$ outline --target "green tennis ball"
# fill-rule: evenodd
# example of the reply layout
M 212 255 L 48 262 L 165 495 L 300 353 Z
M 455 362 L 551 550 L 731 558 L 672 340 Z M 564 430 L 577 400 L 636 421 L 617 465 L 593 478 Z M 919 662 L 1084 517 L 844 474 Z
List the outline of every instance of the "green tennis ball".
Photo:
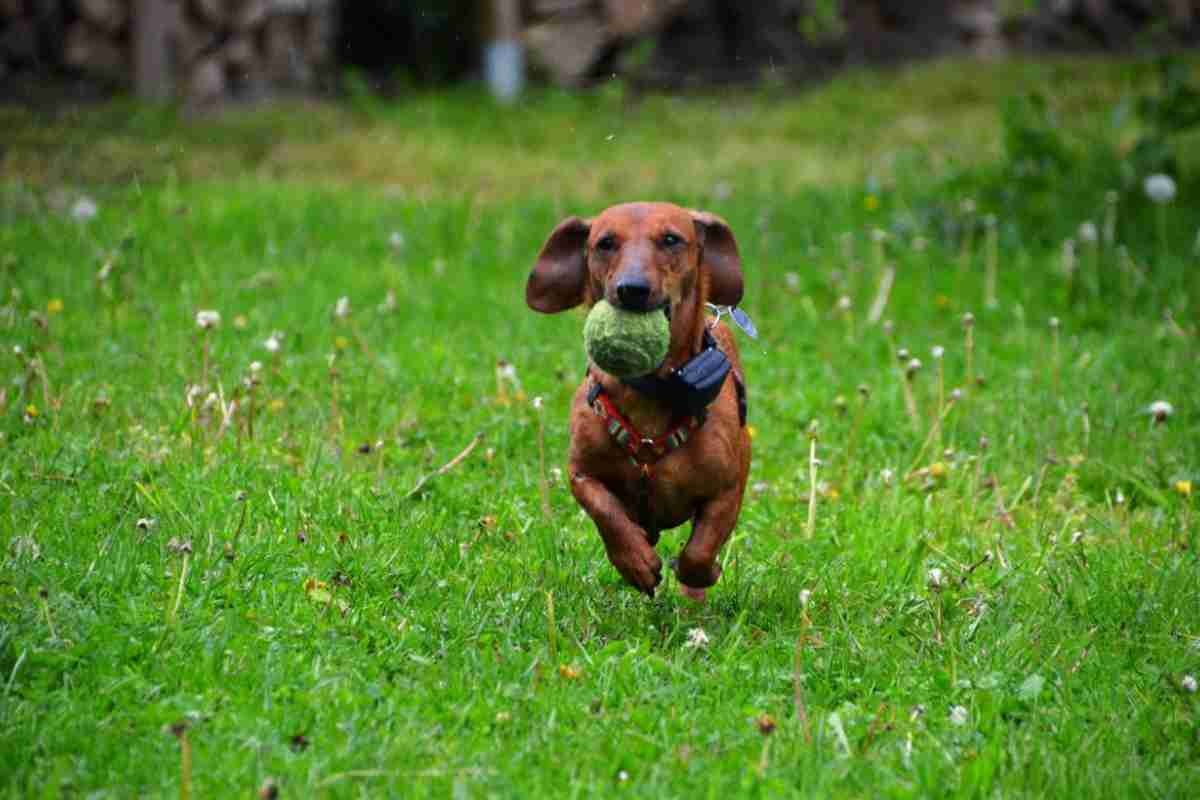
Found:
M 593 306 L 584 324 L 584 341 L 587 352 L 593 362 L 603 370 L 618 377 L 633 377 L 647 374 L 657 369 L 667 355 L 670 339 L 669 321 L 661 309 L 650 312 L 632 312 L 615 308 L 603 299 Z

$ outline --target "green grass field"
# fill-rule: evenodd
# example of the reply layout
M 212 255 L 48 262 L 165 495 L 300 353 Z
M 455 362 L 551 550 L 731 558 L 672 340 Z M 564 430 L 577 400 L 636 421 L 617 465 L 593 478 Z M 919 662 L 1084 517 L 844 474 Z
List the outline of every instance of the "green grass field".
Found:
M 10 110 L 0 202 L 0 326 L 5 378 L 0 397 L 0 787 L 10 797 L 247 796 L 498 796 L 1125 797 L 1195 797 L 1200 783 L 1200 517 L 1199 175 L 1194 138 L 1176 143 L 1184 164 L 1173 203 L 1153 206 L 1125 158 L 1137 126 L 1115 110 L 1140 83 L 1127 64 L 936 64 L 895 74 L 856 74 L 807 93 L 675 98 L 538 94 L 516 110 L 495 109 L 471 91 L 368 108 L 287 108 L 186 123 L 168 111 L 119 104 L 52 119 Z M 728 218 L 739 238 L 759 340 L 740 339 L 750 387 L 755 456 L 747 502 L 707 606 L 686 602 L 669 576 L 652 601 L 623 585 L 561 479 L 568 401 L 583 368 L 580 314 L 540 317 L 523 306 L 524 277 L 543 238 L 561 216 L 647 195 L 707 208 Z M 1073 161 L 1029 173 L 1005 149 L 999 109 L 1007 96 L 1041 85 Z M 544 434 L 550 517 L 541 511 L 539 441 Z M 896 281 L 877 324 L 868 319 L 890 268 Z M 673 556 L 687 534 L 666 532 L 659 554 Z M 906 383 L 897 350 L 924 362 Z M 202 331 L 196 313 L 219 310 L 220 326 Z M 814 484 L 808 450 L 815 425 L 818 465 Z M 1159 423 L 1147 409 L 1158 400 L 1173 406 Z

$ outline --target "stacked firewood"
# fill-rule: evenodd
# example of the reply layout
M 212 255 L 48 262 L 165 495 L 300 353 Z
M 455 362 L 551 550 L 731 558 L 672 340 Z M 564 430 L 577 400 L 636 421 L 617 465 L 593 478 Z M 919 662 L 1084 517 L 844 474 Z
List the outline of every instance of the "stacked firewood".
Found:
M 284 90 L 311 90 L 330 74 L 335 52 L 335 3 L 331 0 L 0 0 L 0 77 L 6 72 L 63 68 L 83 76 L 134 87 L 143 94 L 159 97 L 174 96 L 196 106 L 208 106 L 230 99 L 253 98 Z

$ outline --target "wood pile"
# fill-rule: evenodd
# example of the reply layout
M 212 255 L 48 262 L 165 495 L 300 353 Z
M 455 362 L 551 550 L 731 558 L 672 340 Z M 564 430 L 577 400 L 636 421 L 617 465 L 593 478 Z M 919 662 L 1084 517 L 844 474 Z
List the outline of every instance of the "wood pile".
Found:
M 624 73 L 635 82 L 660 86 L 680 86 L 757 81 L 768 75 L 777 80 L 802 80 L 820 77 L 851 64 L 890 63 L 955 54 L 994 58 L 1013 52 L 1158 51 L 1200 43 L 1200 0 L 1036 0 L 1030 3 L 1001 0 L 853 0 L 830 4 L 807 0 L 528 0 L 524 38 L 532 59 L 557 83 L 576 86 L 620 70 L 623 54 L 637 42 L 649 43 L 636 70 Z
M 286 90 L 312 90 L 330 73 L 335 50 L 335 3 L 331 0 L 0 0 L 0 76 L 24 70 L 60 69 L 113 84 L 133 86 L 143 95 L 162 98 L 176 97 L 198 108 L 238 99 L 251 99 Z
M 672 20 L 686 4 L 688 0 L 533 0 L 531 24 L 524 30 L 524 39 L 533 61 L 547 71 L 555 82 L 564 85 L 576 85 L 587 80 L 598 63 L 613 50 L 639 37 L 655 33 Z

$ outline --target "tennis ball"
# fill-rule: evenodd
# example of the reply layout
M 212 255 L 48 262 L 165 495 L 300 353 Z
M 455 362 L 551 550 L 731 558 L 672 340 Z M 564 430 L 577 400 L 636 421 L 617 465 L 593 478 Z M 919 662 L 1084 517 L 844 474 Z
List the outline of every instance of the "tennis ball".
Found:
M 662 362 L 667 355 L 670 339 L 669 321 L 661 309 L 650 312 L 632 312 L 615 308 L 603 299 L 593 306 L 584 324 L 584 340 L 587 353 L 595 364 L 605 371 L 618 377 L 635 377 L 653 372 Z

